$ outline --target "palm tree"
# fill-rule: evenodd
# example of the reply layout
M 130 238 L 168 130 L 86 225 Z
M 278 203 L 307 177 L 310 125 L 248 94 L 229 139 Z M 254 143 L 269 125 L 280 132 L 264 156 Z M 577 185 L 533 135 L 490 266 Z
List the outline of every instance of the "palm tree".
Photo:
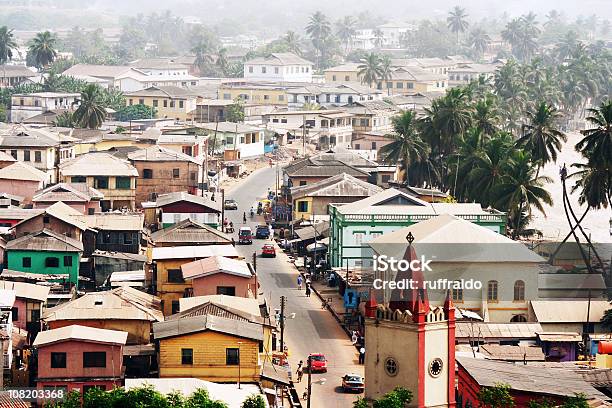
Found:
M 284 41 L 289 51 L 297 55 L 302 55 L 301 46 L 302 41 L 299 36 L 293 31 L 288 31 L 283 38 L 283 42 Z
M 31 42 L 28 51 L 32 57 L 37 68 L 45 69 L 55 60 L 57 53 L 55 49 L 57 41 L 56 37 L 48 31 L 37 33 L 35 37 Z
M 380 49 L 383 47 L 384 39 L 384 32 L 380 29 L 378 28 L 373 31 L 374 40 L 374 44 L 376 48 Z
M 227 49 L 225 48 L 220 48 L 218 52 L 216 64 L 224 75 L 227 75 L 229 66 L 229 63 L 227 57 Z
M 555 48 L 556 53 L 559 60 L 563 61 L 570 57 L 574 51 L 579 42 L 577 33 L 573 30 L 569 30 L 565 35 L 557 44 Z
M 470 32 L 469 39 L 469 46 L 475 50 L 477 57 L 482 57 L 489 44 L 491 40 L 489 35 L 483 29 L 479 28 L 475 28 Z
M 543 204 L 553 205 L 552 199 L 548 191 L 542 187 L 547 183 L 553 182 L 550 178 L 543 176 L 537 176 L 529 154 L 521 151 L 514 151 L 511 162 L 507 167 L 505 174 L 501 183 L 493 192 L 495 199 L 494 204 L 496 208 L 505 209 L 508 213 L 509 221 L 511 225 L 513 239 L 517 238 L 521 231 L 521 227 L 524 223 L 525 214 L 530 218 L 532 211 L 532 206 L 545 215 Z
M 407 110 L 397 116 L 392 118 L 393 133 L 384 136 L 392 141 L 390 143 L 380 148 L 379 152 L 383 162 L 390 164 L 398 164 L 401 174 L 403 174 L 403 180 L 410 186 L 409 169 L 413 164 L 426 160 L 428 153 L 428 146 L 420 137 L 417 130 L 416 121 L 416 116 L 413 111 Z
M 213 60 L 212 54 L 213 52 L 211 45 L 203 39 L 199 40 L 193 48 L 192 46 L 191 52 L 195 54 L 194 66 L 198 68 L 201 72 L 210 64 L 212 64 Z
M 492 194 L 501 183 L 505 173 L 512 160 L 510 153 L 512 146 L 512 138 L 510 134 L 506 133 L 499 133 L 483 147 L 484 148 L 477 152 L 473 163 L 474 167 L 468 175 L 467 180 L 469 184 L 471 192 L 471 199 L 476 200 L 486 207 L 492 204 L 495 198 Z
M 485 97 L 477 102 L 474 106 L 473 121 L 473 126 L 483 132 L 483 135 L 490 136 L 496 133 L 499 129 L 499 120 L 500 116 L 493 97 Z
M 592 128 L 581 131 L 584 137 L 575 147 L 589 162 L 609 168 L 612 163 L 612 100 L 609 101 L 604 102 L 597 108 L 587 109 L 590 115 L 586 119 L 588 123 L 595 125 Z
M 351 16 L 345 16 L 343 19 L 337 22 L 337 29 L 336 33 L 338 37 L 345 45 L 345 53 L 347 53 L 352 45 L 353 38 L 356 33 L 356 20 Z
M 557 10 L 553 9 L 548 13 L 546 15 L 547 21 L 543 24 L 548 27 L 553 27 L 557 25 L 561 20 L 561 15 Z
M 383 71 L 380 57 L 374 53 L 370 53 L 360 60 L 361 63 L 358 67 L 358 76 L 363 84 L 367 84 L 372 88 L 372 84 L 376 84 L 382 79 L 383 75 Z
M 319 61 L 322 51 L 324 40 L 330 36 L 331 32 L 331 26 L 325 15 L 320 11 L 318 11 L 311 15 L 308 23 L 306 27 L 306 32 L 310 37 L 315 48 L 316 66 L 318 69 L 320 66 L 320 61 Z
M 393 71 L 392 67 L 393 65 L 390 56 L 386 55 L 382 57 L 380 62 L 381 72 L 381 81 L 386 82 L 391 80 L 393 75 Z M 391 88 L 385 84 L 389 96 L 391 91 Z
M 84 128 L 97 129 L 101 126 L 106 116 L 106 111 L 102 103 L 102 95 L 101 88 L 94 84 L 89 84 L 82 90 L 80 100 L 76 101 L 79 105 L 74 114 L 74 120 L 77 125 Z
M 447 20 L 448 27 L 452 32 L 456 34 L 457 38 L 457 46 L 459 43 L 459 33 L 463 33 L 469 27 L 469 23 L 466 20 L 468 16 L 464 9 L 456 5 L 453 10 L 450 11 Z
M 13 53 L 17 48 L 17 44 L 14 39 L 13 30 L 9 30 L 7 26 L 2 26 L 0 29 L 0 64 L 5 64 L 12 59 Z
M 536 178 L 542 166 L 551 161 L 556 162 L 557 156 L 557 152 L 561 149 L 562 145 L 567 139 L 566 135 L 557 129 L 557 120 L 561 115 L 556 108 L 544 102 L 540 102 L 535 109 L 527 112 L 529 123 L 522 125 L 523 136 L 517 140 L 516 147 L 524 147 L 531 153 L 533 161 L 537 164 Z

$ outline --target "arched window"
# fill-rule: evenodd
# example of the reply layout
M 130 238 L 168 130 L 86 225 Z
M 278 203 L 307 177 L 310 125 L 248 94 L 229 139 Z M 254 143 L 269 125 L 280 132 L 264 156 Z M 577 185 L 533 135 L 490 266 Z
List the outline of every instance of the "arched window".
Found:
M 452 300 L 455 302 L 463 302 L 463 289 L 461 288 L 457 288 L 459 289 L 453 289 L 451 290 L 452 296 Z
M 518 315 L 516 315 L 511 318 L 511 322 L 527 322 L 527 318 L 522 314 Z
M 498 282 L 494 280 L 488 282 L 487 291 L 487 300 L 490 301 L 494 302 L 498 301 Z
M 524 301 L 525 299 L 525 285 L 524 281 L 520 280 L 517 280 L 514 285 L 514 301 Z

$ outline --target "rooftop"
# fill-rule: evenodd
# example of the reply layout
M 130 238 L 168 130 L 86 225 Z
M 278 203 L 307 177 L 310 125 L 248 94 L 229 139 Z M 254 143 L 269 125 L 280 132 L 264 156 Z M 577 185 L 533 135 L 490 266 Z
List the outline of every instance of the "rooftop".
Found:
M 210 209 L 216 212 L 221 212 L 221 204 L 220 200 L 213 201 L 209 195 L 199 196 L 187 193 L 188 192 L 176 192 L 172 193 L 164 194 L 158 196 L 155 202 L 156 207 L 162 207 L 181 202 L 186 202 Z
M 92 200 L 100 200 L 104 198 L 103 194 L 94 188 L 89 186 L 85 183 L 59 183 L 43 189 L 36 192 L 32 199 L 33 202 L 88 202 Z
M 363 181 L 345 173 L 342 173 L 305 186 L 299 186 L 291 188 L 291 197 L 295 200 L 305 196 L 314 197 L 366 197 L 377 193 L 383 190 L 382 188 L 365 181 Z
M 252 59 L 245 62 L 245 64 L 254 64 L 277 65 L 313 65 L 313 63 L 302 58 L 295 54 L 291 53 L 272 53 L 268 56 L 264 57 L 257 57 Z
M 244 315 L 253 316 L 261 316 L 259 300 L 251 298 L 223 295 L 209 295 L 205 296 L 199 296 L 183 298 L 179 299 L 180 312 L 187 312 L 199 306 L 206 304 L 213 304 L 231 309 L 231 311 L 238 311 Z
M 4 280 L 0 280 L 0 289 L 7 290 L 12 290 L 16 292 L 16 297 L 20 298 L 31 299 L 37 300 L 42 302 L 46 302 L 50 290 L 49 286 L 33 284 L 24 282 Z
M 195 259 L 204 258 L 212 256 L 223 256 L 227 257 L 238 258 L 239 254 L 234 246 L 230 245 L 210 245 L 206 246 L 197 245 L 193 246 L 167 247 L 155 247 L 152 251 L 152 260 L 177 259 Z
M 539 323 L 574 323 L 599 322 L 606 310 L 610 309 L 610 302 L 603 300 L 583 300 L 566 299 L 562 300 L 534 300 L 530 301 L 530 307 Z M 587 310 L 589 312 L 587 318 Z
M 86 224 L 88 228 L 105 231 L 113 230 L 116 231 L 138 231 L 142 230 L 144 221 L 144 213 L 117 213 L 111 212 L 109 213 L 101 213 L 90 215 L 79 215 L 74 217 L 81 220 Z
M 25 251 L 49 251 L 72 252 L 83 252 L 83 246 L 82 242 L 64 235 L 59 234 L 51 230 L 45 229 L 44 230 L 27 235 L 21 237 L 7 242 L 6 249 L 8 251 L 14 250 Z
M 171 319 L 161 322 L 157 322 L 153 324 L 153 331 L 155 340 L 160 340 L 173 337 L 205 331 L 213 331 L 238 337 L 261 341 L 263 340 L 263 329 L 261 324 L 253 323 L 246 321 L 207 314 Z
M 39 332 L 34 341 L 33 346 L 38 347 L 60 342 L 76 340 L 99 343 L 107 343 L 112 344 L 125 345 L 127 339 L 128 333 L 124 331 L 109 330 L 77 325 L 72 325 L 63 327 Z
M 185 279 L 189 279 L 200 278 L 220 273 L 232 275 L 249 279 L 254 276 L 254 273 L 246 262 L 242 260 L 233 259 L 220 256 L 214 256 L 207 258 L 198 260 L 181 265 L 182 274 Z
M 1 169 L 0 170 L 0 179 L 15 180 L 29 181 L 42 182 L 46 181 L 49 177 L 46 173 L 40 170 L 21 161 L 17 161 Z
M 0 78 L 10 78 L 29 77 L 33 77 L 38 75 L 35 72 L 22 65 L 0 65 Z
M 138 175 L 136 168 L 126 161 L 104 152 L 92 152 L 77 157 L 69 161 L 59 164 L 60 173 L 64 176 L 130 176 L 137 177 Z
M 30 216 L 19 222 L 16 226 L 21 224 L 30 219 L 42 214 L 46 214 L 60 220 L 81 230 L 87 229 L 87 225 L 81 218 L 82 214 L 73 208 L 61 201 L 60 201 L 53 204 L 47 208 L 41 211 L 33 211 Z
M 231 243 L 231 238 L 223 232 L 204 224 L 200 224 L 189 219 L 187 219 L 163 229 L 156 231 L 151 234 L 151 239 L 155 244 L 168 243 L 194 243 L 211 244 L 222 243 L 227 244 Z
M 227 122 L 205 123 L 200 124 L 197 126 L 214 132 L 215 131 L 226 133 L 233 133 L 238 134 L 259 132 L 263 129 L 245 124 L 231 122 Z
M 176 99 L 185 99 L 192 98 L 194 99 L 198 96 L 195 92 L 188 89 L 176 86 L 154 86 L 140 90 L 125 93 L 126 96 L 141 96 L 158 97 Z
M 159 162 L 191 162 L 197 164 L 201 164 L 193 157 L 186 154 L 157 145 L 156 145 L 132 152 L 127 155 L 128 159 L 134 161 Z

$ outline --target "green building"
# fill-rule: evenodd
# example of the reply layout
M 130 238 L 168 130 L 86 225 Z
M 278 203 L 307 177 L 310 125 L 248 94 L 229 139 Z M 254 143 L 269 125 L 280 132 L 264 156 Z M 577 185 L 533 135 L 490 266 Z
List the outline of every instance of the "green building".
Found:
M 78 281 L 80 259 L 83 251 L 83 244 L 79 241 L 52 231 L 44 228 L 44 230 L 24 236 L 8 242 L 6 246 L 7 260 L 7 269 L 24 272 L 54 275 L 68 275 L 68 281 L 76 285 Z
M 493 209 L 483 209 L 479 203 L 429 203 L 409 194 L 396 189 L 391 188 L 366 198 L 347 204 L 329 204 L 328 211 L 330 224 L 328 254 L 329 262 L 332 267 L 371 267 L 373 251 L 368 243 L 377 237 L 434 217 L 443 214 L 450 214 L 487 228 L 501 234 L 505 233 L 507 221 L 506 214 Z

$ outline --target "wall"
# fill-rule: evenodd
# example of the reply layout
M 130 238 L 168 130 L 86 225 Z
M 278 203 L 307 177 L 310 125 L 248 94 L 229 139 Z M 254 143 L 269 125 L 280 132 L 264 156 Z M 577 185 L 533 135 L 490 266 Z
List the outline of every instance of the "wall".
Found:
M 173 98 L 157 96 L 149 96 L 131 95 L 129 94 L 125 96 L 126 98 L 126 106 L 139 104 L 141 99 L 144 105 L 154 107 L 157 112 L 156 118 L 166 118 L 175 119 L 179 121 L 187 121 L 192 120 L 192 116 L 191 112 L 196 109 L 196 97 L 184 98 Z M 158 106 L 154 106 L 156 102 Z M 181 102 L 183 106 L 180 108 Z
M 198 184 L 201 180 L 201 166 L 191 162 L 165 162 L 143 161 L 131 161 L 137 170 L 139 175 L 136 186 L 136 206 L 140 206 L 140 202 L 151 200 L 151 193 L 155 193 L 159 195 L 174 192 L 188 191 L 193 194 L 197 193 Z M 148 179 L 144 178 L 144 169 L 152 170 L 152 178 Z M 173 169 L 179 169 L 179 177 L 173 178 Z
M 237 382 L 239 369 L 238 365 L 226 366 L 226 348 L 240 348 L 240 380 L 246 382 L 255 382 L 259 380 L 260 367 L 258 353 L 259 346 L 257 341 L 249 339 L 236 337 L 211 331 L 208 331 L 159 340 L 159 378 L 176 377 L 193 377 L 215 382 Z M 193 365 L 181 365 L 181 352 L 182 348 L 193 348 Z M 243 344 L 238 344 L 239 340 Z
M 98 188 L 94 187 L 94 177 L 89 175 L 86 179 L 87 185 L 95 188 L 103 194 L 104 196 L 103 202 L 109 203 L 112 209 L 119 209 L 125 205 L 131 209 L 135 209 L 136 177 L 130 177 L 130 189 L 116 189 L 116 177 L 112 176 L 108 176 L 108 189 Z M 62 181 L 68 183 L 72 182 L 72 176 L 61 176 Z M 100 176 L 104 176 L 102 173 Z
M 90 207 L 96 213 L 101 213 L 100 202 L 96 200 L 97 201 L 81 202 L 69 202 L 63 201 L 63 203 L 85 215 L 89 213 Z M 39 203 L 34 203 L 33 208 L 38 209 L 45 209 L 49 207 L 55 203 L 52 202 L 37 202 Z
M 24 180 L 0 179 L 0 191 L 11 194 L 24 197 L 23 204 L 29 204 L 35 192 L 43 188 L 44 186 L 43 182 Z
M 329 84 L 338 83 L 350 82 L 355 83 L 360 83 L 361 79 L 358 74 L 358 71 L 325 71 L 325 83 Z
M 80 254 L 76 252 L 37 251 L 16 251 L 7 251 L 8 259 L 7 268 L 13 270 L 27 272 L 47 274 L 68 274 L 70 282 L 76 284 L 78 279 L 78 275 L 80 258 Z M 59 258 L 59 267 L 45 267 L 45 258 L 54 256 Z M 31 267 L 27 268 L 22 266 L 22 259 L 25 257 L 31 257 Z M 63 266 L 64 262 L 64 256 L 70 256 L 72 260 L 72 266 Z
M 206 276 L 207 277 L 196 278 L 192 280 L 193 292 L 193 296 L 217 295 L 217 286 L 222 286 L 235 287 L 235 296 L 240 297 L 257 297 L 256 278 L 255 276 L 248 278 L 239 277 L 234 275 L 222 273 L 217 273 L 217 274 Z
M 118 345 L 100 344 L 81 341 L 63 341 L 63 342 L 46 345 L 38 348 L 38 378 L 45 379 L 69 378 L 82 377 L 88 378 L 111 377 L 120 377 L 122 372 L 123 357 L 122 352 L 122 346 Z M 106 352 L 106 367 L 83 368 L 83 352 Z M 66 368 L 51 368 L 51 352 L 67 352 L 66 364 Z
M 245 79 L 253 80 L 272 81 L 299 82 L 312 82 L 312 65 L 290 65 L 254 64 L 249 64 L 248 62 L 244 64 L 244 70 L 243 75 Z
M 186 281 L 183 283 L 174 283 L 168 282 L 168 269 L 181 269 L 181 265 L 194 261 L 195 259 L 186 258 L 188 259 L 162 260 L 157 260 L 157 291 L 156 295 L 162 300 L 164 317 L 172 314 L 172 301 L 182 298 L 186 289 L 192 286 L 190 281 Z
M 16 237 L 21 237 L 28 234 L 38 232 L 44 229 L 49 229 L 58 234 L 67 236 L 77 240 L 81 240 L 81 230 L 78 228 L 59 219 L 49 215 L 49 222 L 44 224 L 44 213 L 27 220 L 26 220 L 20 224 L 15 228 L 16 233 Z
M 147 344 L 150 342 L 151 322 L 144 320 L 124 320 L 98 319 L 94 320 L 80 319 L 78 320 L 57 320 L 48 322 L 49 328 L 54 329 L 72 325 L 78 325 L 102 329 L 122 331 L 128 332 L 127 345 L 138 344 Z
M 287 105 L 287 97 L 286 90 L 282 88 L 258 88 L 246 86 L 242 87 L 238 86 L 225 86 L 221 85 L 218 90 L 218 95 L 219 99 L 228 100 L 233 100 L 240 98 L 247 102 L 265 105 Z

